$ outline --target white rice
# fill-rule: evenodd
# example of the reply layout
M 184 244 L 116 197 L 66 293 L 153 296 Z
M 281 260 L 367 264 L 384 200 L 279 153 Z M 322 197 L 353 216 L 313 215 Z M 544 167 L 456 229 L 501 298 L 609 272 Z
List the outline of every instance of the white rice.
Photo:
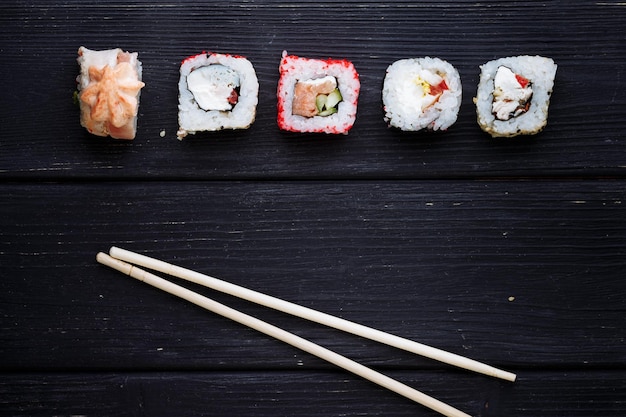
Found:
M 216 53 L 210 54 L 204 53 L 184 60 L 180 67 L 178 119 L 179 123 L 178 138 L 182 139 L 189 134 L 194 134 L 200 131 L 216 131 L 226 129 L 246 129 L 255 121 L 258 99 L 259 83 L 254 69 L 250 61 L 243 57 Z M 219 64 L 232 69 L 238 73 L 240 83 L 238 101 L 230 111 L 210 110 L 206 111 L 199 107 L 193 95 L 188 89 L 187 76 L 195 69 L 213 64 Z
M 462 89 L 459 73 L 451 64 L 438 58 L 425 57 L 399 60 L 390 65 L 387 69 L 383 85 L 382 96 L 385 114 L 384 119 L 390 126 L 406 131 L 418 131 L 424 129 L 433 130 L 446 130 L 455 122 L 461 105 Z M 448 87 L 435 103 L 423 109 L 419 104 L 419 99 L 415 96 L 416 90 L 415 82 L 424 70 L 442 76 Z
M 493 137 L 510 137 L 518 135 L 531 135 L 540 132 L 547 125 L 548 110 L 550 98 L 553 88 L 557 67 L 552 59 L 539 56 L 518 56 L 497 59 L 486 63 L 480 67 L 481 71 L 477 92 L 474 102 L 477 108 L 477 120 L 482 130 L 488 133 Z M 499 66 L 505 66 L 509 68 L 515 73 L 527 78 L 532 84 L 533 93 L 528 111 L 520 115 L 505 121 L 497 119 L 492 113 L 492 108 L 494 85 L 494 77 Z
M 278 124 L 281 129 L 298 132 L 319 132 L 333 134 L 347 134 L 356 120 L 358 98 L 360 89 L 360 82 L 356 71 L 352 63 L 344 60 L 322 60 L 305 58 L 289 55 L 284 50 L 280 66 L 280 78 L 278 86 Z M 342 100 L 338 105 L 337 113 L 327 116 L 304 117 L 292 113 L 292 107 L 295 83 L 302 81 L 326 77 L 324 76 L 334 76 L 337 82 L 337 86 L 342 96 Z

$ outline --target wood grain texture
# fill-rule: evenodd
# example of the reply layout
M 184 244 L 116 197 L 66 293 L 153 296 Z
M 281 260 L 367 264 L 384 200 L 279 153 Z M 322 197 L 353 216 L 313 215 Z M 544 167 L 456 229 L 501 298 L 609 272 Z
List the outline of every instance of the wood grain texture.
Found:
M 232 178 L 422 178 L 504 176 L 624 176 L 624 138 L 622 125 L 626 107 L 624 91 L 626 9 L 618 3 L 526 2 L 361 2 L 247 2 L 178 1 L 170 2 L 62 2 L 7 1 L 0 6 L 0 47 L 3 53 L 2 79 L 11 79 L 0 105 L 4 121 L 0 167 L 5 178 L 66 178 L 70 177 L 227 179 Z M 362 86 L 357 123 L 347 138 L 280 133 L 276 125 L 276 90 L 279 60 L 283 49 L 302 56 L 347 58 L 353 61 L 361 76 Z M 257 120 L 248 131 L 201 134 L 182 143 L 176 140 L 178 66 L 182 58 L 204 50 L 239 53 L 248 57 L 255 66 L 261 84 Z M 517 54 L 538 54 L 552 57 L 559 66 L 547 130 L 538 136 L 496 141 L 481 132 L 475 121 L 473 98 L 481 64 L 491 59 Z M 91 137 L 78 124 L 78 113 L 71 99 L 77 73 L 76 52 L 81 44 L 94 49 L 117 47 L 140 52 L 147 87 L 143 91 L 137 140 L 129 143 Z M 388 129 L 383 120 L 380 92 L 386 67 L 396 59 L 426 55 L 443 57 L 457 67 L 463 80 L 463 101 L 458 122 L 444 134 L 404 134 Z
M 626 8 L 621 2 L 517 1 L 239 1 L 6 1 L 0 3 L 0 77 L 4 80 L 0 116 L 0 415 L 267 416 L 432 416 L 436 414 L 295 349 L 169 296 L 95 263 L 95 254 L 115 245 L 146 254 L 291 301 L 516 372 L 519 380 L 513 385 L 463 371 L 203 289 L 204 294 L 294 332 L 411 385 L 476 416 L 538 416 L 577 417 L 626 415 L 626 283 L 626 141 L 625 130 Z M 253 62 L 261 85 L 257 120 L 249 130 L 198 135 L 181 142 L 175 139 L 178 70 L 181 59 L 204 50 L 243 54 Z M 276 87 L 282 50 L 303 56 L 347 58 L 355 63 L 362 85 L 357 121 L 348 137 L 283 134 L 276 126 Z M 478 129 L 472 102 L 482 62 L 519 53 L 550 56 L 559 64 L 547 130 L 534 137 L 493 141 Z M 77 72 L 76 51 L 82 45 L 95 49 L 119 47 L 139 53 L 147 86 L 142 93 L 138 135 L 132 143 L 89 136 L 81 126 L 72 99 Z M 444 134 L 403 134 L 385 127 L 380 92 L 386 67 L 396 59 L 426 55 L 443 57 L 458 68 L 463 82 L 463 102 L 457 123 Z
M 102 183 L 98 185 L 8 185 L 1 188 L 6 201 L 2 206 L 3 276 L 0 294 L 5 311 L 1 365 L 18 369 L 130 367 L 149 368 L 295 367 L 302 361 L 293 350 L 94 264 L 94 254 L 115 245 L 138 251 L 283 298 L 449 350 L 510 367 L 545 366 L 622 366 L 626 361 L 624 349 L 624 284 L 626 219 L 622 202 L 624 182 L 585 182 L 423 182 L 202 183 Z M 360 356 L 365 342 L 235 301 L 245 309 L 304 333 L 352 355 Z M 364 357 L 380 366 L 432 367 L 431 363 L 375 346 Z M 32 339 L 50 340 L 36 345 L 30 354 L 22 355 Z M 68 350 L 73 351 L 71 364 L 66 362 Z M 312 359 L 313 367 L 325 366 Z
M 409 401 L 388 393 L 369 383 L 335 372 L 270 372 L 157 373 L 93 373 L 87 381 L 84 374 L 69 373 L 49 375 L 34 374 L 4 375 L 0 382 L 0 390 L 3 394 L 3 411 L 12 416 L 47 416 L 50 410 L 62 410 L 68 415 L 94 415 L 94 403 L 99 405 L 97 415 L 114 415 L 137 416 L 149 415 L 168 416 L 193 415 L 216 416 L 232 415 L 243 416 L 305 415 L 380 416 L 434 416 L 438 414 L 417 407 Z M 525 416 L 548 414 L 559 417 L 578 417 L 622 415 L 624 411 L 623 401 L 614 401 L 626 395 L 626 386 L 623 379 L 610 372 L 522 372 L 520 382 L 510 386 L 490 380 L 479 380 L 463 375 L 419 371 L 421 372 L 392 372 L 391 376 L 439 397 L 477 416 L 499 416 L 506 415 Z

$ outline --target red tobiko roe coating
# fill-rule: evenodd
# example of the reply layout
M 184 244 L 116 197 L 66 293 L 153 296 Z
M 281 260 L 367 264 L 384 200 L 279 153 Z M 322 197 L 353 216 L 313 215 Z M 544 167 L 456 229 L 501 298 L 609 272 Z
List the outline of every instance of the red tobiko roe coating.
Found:
M 334 65 L 340 65 L 346 68 L 350 68 L 353 66 L 351 62 L 345 59 L 338 59 L 334 58 L 320 59 L 301 57 L 294 55 L 287 55 L 282 58 L 281 68 L 281 72 L 283 71 L 287 72 L 290 70 L 295 70 L 296 67 L 292 65 L 288 67 L 285 67 L 285 62 L 289 59 L 295 59 L 309 61 L 320 61 L 325 63 L 327 67 Z
M 332 66 L 339 66 L 349 70 L 353 79 L 358 81 L 359 77 L 352 62 L 346 59 L 329 58 L 325 59 L 302 57 L 295 55 L 289 55 L 285 53 L 282 57 L 279 67 L 281 78 L 279 81 L 278 92 L 282 87 L 282 76 L 298 70 L 298 67 L 290 62 L 289 60 L 318 62 L 322 62 L 321 70 L 331 71 Z M 319 133 L 344 134 L 353 127 L 354 123 L 345 124 L 341 127 L 328 124 L 318 129 L 303 131 L 294 129 L 287 121 L 290 112 L 286 108 L 286 103 L 279 97 L 277 104 L 277 123 L 280 129 L 288 131 L 308 133 Z M 357 95 L 360 89 L 360 84 L 356 91 Z

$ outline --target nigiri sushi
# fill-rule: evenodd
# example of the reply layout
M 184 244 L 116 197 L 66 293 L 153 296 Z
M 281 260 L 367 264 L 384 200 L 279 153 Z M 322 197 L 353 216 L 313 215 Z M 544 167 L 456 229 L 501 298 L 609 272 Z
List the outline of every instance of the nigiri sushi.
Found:
M 120 48 L 98 51 L 91 50 L 81 46 L 78 51 L 78 62 L 80 66 L 80 73 L 77 78 L 78 96 L 80 107 L 80 121 L 82 126 L 86 128 L 88 132 L 98 136 L 110 136 L 117 139 L 134 139 L 136 134 L 140 92 L 145 85 L 141 80 L 142 76 L 142 66 L 137 52 L 125 52 Z

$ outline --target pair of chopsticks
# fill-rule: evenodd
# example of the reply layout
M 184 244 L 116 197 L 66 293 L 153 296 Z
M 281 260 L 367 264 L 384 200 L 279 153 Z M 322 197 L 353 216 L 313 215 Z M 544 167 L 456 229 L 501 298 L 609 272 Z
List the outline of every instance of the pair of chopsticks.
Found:
M 100 263 L 199 306 L 289 344 L 412 400 L 446 416 L 453 417 L 470 417 L 468 414 L 393 379 L 323 347 L 268 323 L 238 311 L 139 268 L 139 266 L 179 278 L 280 311 L 417 354 L 455 366 L 512 382 L 516 380 L 516 375 L 468 358 L 422 344 L 315 310 L 255 291 L 159 260 L 116 247 L 112 247 L 108 255 L 102 252 L 98 253 L 96 259 Z

